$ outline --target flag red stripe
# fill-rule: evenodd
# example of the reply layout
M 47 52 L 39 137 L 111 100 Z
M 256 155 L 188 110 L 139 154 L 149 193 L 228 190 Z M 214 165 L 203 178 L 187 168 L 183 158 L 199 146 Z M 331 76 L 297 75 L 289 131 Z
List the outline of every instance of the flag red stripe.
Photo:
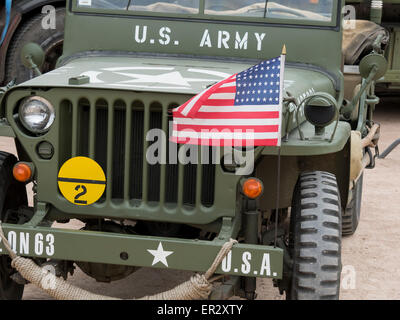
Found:
M 202 105 L 213 106 L 233 106 L 235 101 L 233 100 L 235 99 L 207 99 L 207 100 L 202 102 Z
M 176 124 L 174 124 L 172 128 L 176 131 L 190 130 L 198 132 L 201 132 L 201 130 L 216 130 L 219 132 L 226 130 L 233 132 L 235 132 L 235 130 L 245 132 L 248 130 L 251 132 L 278 132 L 279 130 L 279 126 L 277 125 L 254 126 L 253 125 L 243 126 L 231 126 L 227 127 L 226 125 L 224 125 L 201 126 L 201 128 L 197 125 Z
M 194 95 L 192 98 L 191 98 L 186 102 L 177 108 L 173 110 L 174 114 L 180 114 L 181 111 L 185 108 L 187 104 L 191 102 L 195 97 Z
M 214 93 L 236 93 L 236 86 L 233 86 L 229 87 L 221 87 L 217 89 Z
M 277 111 L 269 111 L 265 112 L 227 112 L 223 113 L 219 112 L 198 112 L 196 115 L 196 119 L 262 119 L 260 118 L 267 119 L 274 119 L 274 118 L 278 119 L 279 117 L 279 112 Z M 179 114 L 174 114 L 174 118 L 187 118 Z
M 204 106 L 204 102 L 209 100 L 209 97 L 218 89 L 224 84 L 226 83 L 233 82 L 232 79 L 236 74 L 216 84 L 207 91 L 203 93 L 203 94 L 193 107 L 190 110 L 187 114 L 188 117 L 193 117 L 198 111 L 203 104 Z M 234 100 L 232 99 L 231 105 L 235 104 L 234 103 Z M 182 109 L 178 110 L 181 111 Z
M 226 140 L 220 139 L 222 140 L 216 139 L 213 140 L 209 139 L 205 139 L 183 138 L 171 137 L 171 141 L 176 143 L 183 144 L 201 145 L 221 147 L 224 146 L 276 146 L 278 143 L 278 139 L 266 139 L 242 140 L 243 139 L 236 140 L 229 140 L 231 139 Z

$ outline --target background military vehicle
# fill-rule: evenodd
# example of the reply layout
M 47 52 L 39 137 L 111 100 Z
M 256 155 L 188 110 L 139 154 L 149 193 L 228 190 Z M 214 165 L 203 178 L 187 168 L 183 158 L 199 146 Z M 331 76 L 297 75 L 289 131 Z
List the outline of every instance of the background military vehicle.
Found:
M 28 80 L 34 75 L 22 65 L 20 58 L 21 49 L 27 42 L 34 42 L 40 45 L 43 49 L 45 53 L 45 62 L 42 67 L 42 72 L 46 72 L 50 70 L 54 69 L 56 62 L 62 52 L 65 6 L 65 1 L 55 0 L 5 0 L 0 5 L 0 83 L 5 85 L 14 79 L 19 83 Z M 45 16 L 49 13 L 47 5 L 53 6 L 56 10 L 55 14 L 58 18 L 55 25 L 46 20 L 43 27 L 42 23 Z
M 377 127 L 373 122 L 373 110 L 378 101 L 374 92 L 374 82 L 386 72 L 387 64 L 381 53 L 382 33 L 373 39 L 372 52 L 360 60 L 359 67 L 361 77 L 358 90 L 346 99 L 341 51 L 342 36 L 341 17 L 343 2 L 335 0 L 321 2 L 277 1 L 215 1 L 205 0 L 114 2 L 112 9 L 104 5 L 104 1 L 72 0 L 67 2 L 64 49 L 56 70 L 2 90 L 0 135 L 15 138 L 19 158 L 3 153 L 0 167 L 3 187 L 1 196 L 3 228 L 17 254 L 35 258 L 38 264 L 54 263 L 60 275 L 67 277 L 74 263 L 98 281 L 110 281 L 123 278 L 143 266 L 204 272 L 208 269 L 221 246 L 231 238 L 239 240 L 217 271 L 232 277 L 211 294 L 211 298 L 225 298 L 234 293 L 250 299 L 255 297 L 256 277 L 270 277 L 289 299 L 335 299 L 339 297 L 341 262 L 341 235 L 354 233 L 359 219 L 362 189 L 362 169 L 375 160 L 370 148 L 377 143 Z M 279 56 L 285 44 L 287 48 L 281 147 L 261 147 L 239 150 L 243 155 L 254 153 L 254 170 L 243 176 L 234 173 L 242 163 L 220 164 L 147 163 L 146 154 L 151 145 L 146 138 L 148 130 L 158 128 L 167 133 L 172 110 L 214 83 L 267 59 Z M 90 185 L 105 183 L 75 166 L 80 176 L 59 177 L 60 168 L 68 161 L 79 156 L 95 160 L 104 169 L 107 186 L 103 196 L 94 205 L 82 206 L 83 201 L 89 201 Z M 19 298 L 24 286 L 3 255 L 1 292 L 2 298 Z M 22 49 L 22 61 L 38 75 L 45 56 L 38 45 L 30 44 Z M 86 226 L 79 231 L 51 228 L 53 222 L 65 223 L 72 219 L 80 219 Z M 27 207 L 24 183 L 33 181 L 34 207 Z M 72 203 L 60 192 L 58 180 L 71 184 Z
M 382 78 L 377 81 L 377 92 L 381 95 L 388 94 L 395 95 L 399 95 L 400 85 L 400 29 L 399 25 L 400 17 L 400 0 L 393 0 L 373 1 L 351 0 L 346 2 L 346 4 L 354 6 L 357 19 L 370 20 L 383 26 L 389 33 L 389 41 L 385 51 L 385 55 L 388 61 L 388 71 Z

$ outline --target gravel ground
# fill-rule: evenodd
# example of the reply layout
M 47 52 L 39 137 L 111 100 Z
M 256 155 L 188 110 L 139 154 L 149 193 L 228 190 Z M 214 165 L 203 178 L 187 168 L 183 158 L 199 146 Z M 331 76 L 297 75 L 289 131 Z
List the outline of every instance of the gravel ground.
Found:
M 400 299 L 400 266 L 399 262 L 400 250 L 400 219 L 397 209 L 400 205 L 400 147 L 392 152 L 385 160 L 378 160 L 375 170 L 366 170 L 364 177 L 364 189 L 362 205 L 361 221 L 356 234 L 343 239 L 342 258 L 343 266 L 341 292 L 340 299 Z M 188 279 L 191 273 L 187 272 L 163 270 L 156 270 L 144 268 L 125 279 L 109 284 L 99 283 L 77 270 L 69 280 L 73 284 L 96 293 L 121 298 L 131 298 L 160 292 L 170 288 Z M 383 151 L 391 142 L 400 137 L 400 98 L 384 101 L 377 109 L 375 120 L 382 124 L 380 146 Z M 268 279 L 258 280 L 258 299 L 284 299 Z M 22 299 L 51 299 L 48 295 L 40 291 L 32 285 L 27 285 Z M 0 142 L 0 149 L 14 150 L 11 140 L 2 138 Z

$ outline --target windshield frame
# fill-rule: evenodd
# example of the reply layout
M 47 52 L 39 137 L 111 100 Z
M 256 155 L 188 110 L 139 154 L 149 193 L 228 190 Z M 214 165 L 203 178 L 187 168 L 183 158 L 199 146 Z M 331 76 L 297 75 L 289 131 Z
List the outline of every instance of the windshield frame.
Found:
M 108 16 L 116 16 L 114 15 L 130 17 L 131 16 L 154 19 L 154 18 L 183 20 L 194 21 L 206 21 L 218 23 L 253 23 L 259 25 L 279 25 L 292 26 L 326 28 L 339 30 L 341 13 L 342 0 L 333 0 L 333 4 L 332 17 L 331 21 L 303 20 L 297 19 L 283 18 L 236 16 L 214 15 L 209 15 L 204 13 L 205 5 L 205 0 L 199 0 L 199 12 L 195 14 L 186 14 L 153 12 L 149 13 L 148 11 L 137 11 L 91 8 L 87 8 L 77 5 L 78 0 L 69 0 L 70 4 L 70 11 L 79 14 L 98 14 Z

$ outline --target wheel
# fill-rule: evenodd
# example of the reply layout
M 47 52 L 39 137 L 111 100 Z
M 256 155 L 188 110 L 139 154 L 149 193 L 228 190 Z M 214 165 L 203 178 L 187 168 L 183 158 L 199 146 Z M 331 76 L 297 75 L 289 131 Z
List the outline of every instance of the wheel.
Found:
M 362 174 L 356 184 L 352 192 L 352 197 L 349 203 L 343 213 L 342 220 L 342 235 L 344 236 L 353 235 L 357 228 L 360 220 L 361 206 L 362 196 L 363 174 Z
M 56 29 L 43 29 L 42 24 L 43 14 L 39 14 L 34 16 L 22 24 L 18 29 L 12 40 L 7 54 L 6 67 L 6 83 L 7 83 L 15 79 L 17 83 L 21 83 L 32 78 L 33 72 L 23 65 L 20 58 L 22 49 L 25 44 L 32 42 L 39 44 L 45 52 L 45 61 L 41 69 L 42 73 L 45 73 L 54 69 L 58 58 L 62 55 L 64 32 L 64 28 L 65 8 L 58 8 L 56 11 Z
M 292 260 L 292 273 L 288 291 L 286 295 L 288 299 L 303 300 L 338 299 L 339 295 L 341 266 L 341 209 L 339 192 L 335 176 L 326 172 L 317 171 L 301 174 L 294 191 L 292 207 L 289 240 L 289 248 Z
M 14 223 L 18 223 L 17 217 L 6 210 L 13 209 L 17 209 L 19 206 L 27 204 L 27 197 L 25 185 L 15 180 L 12 175 L 12 169 L 17 160 L 15 156 L 4 152 L 0 152 L 0 210 L 2 222 Z M 16 283 L 10 277 L 15 271 L 11 266 L 11 261 L 9 257 L 3 254 L 0 258 L 0 300 L 18 300 L 22 298 L 24 286 Z

